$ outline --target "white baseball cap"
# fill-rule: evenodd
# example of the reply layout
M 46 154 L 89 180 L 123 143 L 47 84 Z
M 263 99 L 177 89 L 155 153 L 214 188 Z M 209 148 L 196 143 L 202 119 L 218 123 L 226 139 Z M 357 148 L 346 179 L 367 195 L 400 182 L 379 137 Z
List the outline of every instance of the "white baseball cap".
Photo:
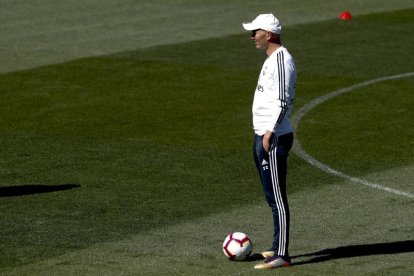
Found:
M 269 14 L 261 14 L 256 17 L 252 22 L 248 23 L 244 23 L 242 24 L 244 28 L 245 29 L 251 31 L 255 30 L 260 29 L 277 34 L 281 34 L 281 29 L 282 27 L 279 20 L 271 13 Z

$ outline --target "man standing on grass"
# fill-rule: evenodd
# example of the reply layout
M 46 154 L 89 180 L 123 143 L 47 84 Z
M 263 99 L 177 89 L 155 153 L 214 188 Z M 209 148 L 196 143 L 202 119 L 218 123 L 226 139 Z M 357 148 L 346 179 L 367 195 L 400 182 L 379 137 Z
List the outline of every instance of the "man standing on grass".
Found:
M 288 253 L 290 216 L 286 188 L 287 164 L 288 153 L 293 143 L 293 131 L 288 116 L 291 111 L 295 94 L 296 78 L 296 68 L 292 57 L 281 42 L 281 26 L 279 20 L 272 14 L 261 14 L 249 23 L 242 23 L 245 30 L 252 31 L 251 38 L 255 43 L 257 49 L 265 50 L 267 58 L 263 65 L 255 91 L 252 109 L 253 116 L 254 140 L 254 159 L 262 184 L 265 197 L 272 211 L 274 227 L 274 236 L 272 248 L 261 253 L 265 259 L 264 263 L 259 264 L 254 267 L 260 269 L 286 267 L 292 264 Z

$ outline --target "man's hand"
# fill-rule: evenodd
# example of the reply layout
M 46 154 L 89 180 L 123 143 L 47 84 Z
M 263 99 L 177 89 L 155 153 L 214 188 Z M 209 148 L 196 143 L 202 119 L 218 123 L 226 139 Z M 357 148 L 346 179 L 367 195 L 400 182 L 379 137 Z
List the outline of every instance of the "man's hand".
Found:
M 272 135 L 273 133 L 270 131 L 266 131 L 265 135 L 263 137 L 263 147 L 266 152 L 269 152 L 270 148 Z

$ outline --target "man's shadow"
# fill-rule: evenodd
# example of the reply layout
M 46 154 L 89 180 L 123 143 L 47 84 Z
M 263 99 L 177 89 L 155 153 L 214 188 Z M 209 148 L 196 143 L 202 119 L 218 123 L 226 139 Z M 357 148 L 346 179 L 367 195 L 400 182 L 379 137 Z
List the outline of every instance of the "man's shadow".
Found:
M 10 186 L 0 187 L 0 197 L 11 197 L 29 195 L 37 194 L 42 193 L 47 193 L 67 190 L 80 187 L 80 185 L 78 184 L 69 184 L 55 185 L 33 184 L 26 184 L 28 185 Z
M 313 257 L 310 259 L 305 261 L 293 262 L 292 265 L 302 265 L 323 262 L 338 259 L 366 256 L 377 255 L 399 254 L 400 253 L 414 252 L 414 240 L 405 240 L 407 241 L 402 241 L 386 243 L 369 244 L 344 246 L 335 248 L 331 248 L 311 253 L 300 255 L 293 256 L 290 258 Z

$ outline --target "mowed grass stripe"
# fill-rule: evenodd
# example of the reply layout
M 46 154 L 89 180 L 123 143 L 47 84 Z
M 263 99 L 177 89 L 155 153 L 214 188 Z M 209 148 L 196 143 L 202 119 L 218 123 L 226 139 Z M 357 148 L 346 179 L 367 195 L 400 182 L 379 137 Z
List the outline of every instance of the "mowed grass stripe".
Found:
M 414 255 L 414 241 L 410 240 L 410 233 L 413 226 L 414 217 L 412 212 L 403 212 L 396 218 L 395 213 L 402 209 L 412 208 L 412 201 L 399 198 L 392 195 L 354 185 L 351 181 L 341 181 L 318 190 L 294 193 L 290 199 L 292 210 L 291 254 L 295 265 L 282 272 L 287 275 L 296 275 L 305 273 L 309 275 L 345 275 L 349 274 L 368 275 L 406 275 L 413 271 L 410 261 Z M 254 253 L 267 248 L 270 242 L 271 232 L 268 209 L 264 200 L 255 204 L 250 204 L 228 211 L 223 211 L 213 215 L 181 223 L 173 226 L 163 227 L 115 241 L 96 244 L 88 248 L 69 252 L 63 255 L 11 270 L 5 275 L 19 275 L 28 271 L 33 275 L 42 275 L 46 273 L 58 275 L 88 275 L 92 274 L 107 275 L 121 274 L 126 275 L 249 275 L 254 273 L 254 262 L 231 262 L 226 259 L 221 248 L 225 236 L 232 231 L 243 231 L 249 234 L 254 243 Z M 399 171 L 390 170 L 379 174 L 365 176 L 369 178 L 392 179 L 409 184 L 409 179 L 402 177 Z M 311 201 L 313 208 L 308 208 Z
M 1 267 L 12 268 L 60 255 L 67 251 L 87 248 L 97 243 L 121 240 L 125 237 L 156 228 L 180 223 L 244 205 L 244 194 L 248 200 L 260 200 L 262 196 L 251 158 L 251 133 L 250 120 L 251 94 L 263 56 L 255 53 L 248 37 L 240 35 L 211 40 L 145 50 L 87 59 L 0 76 L 1 103 L 1 137 L 2 187 L 29 184 L 61 185 L 67 183 L 77 184 L 81 187 L 70 191 L 11 198 L 1 198 L 4 223 L 0 226 L 3 237 Z M 295 55 L 301 75 L 298 87 L 298 107 L 321 94 L 370 78 L 397 73 L 411 66 L 410 58 L 403 55 L 408 51 L 411 37 L 399 35 L 412 27 L 412 10 L 356 18 L 351 22 L 332 21 L 298 27 L 286 28 L 286 43 Z M 318 190 L 335 183 L 337 179 L 315 169 L 291 155 L 290 193 Z M 376 41 L 382 37 L 378 29 L 389 32 L 393 43 L 400 45 L 394 60 L 379 60 L 371 45 L 362 42 L 367 40 Z M 348 40 L 359 42 L 361 46 L 355 55 L 346 54 L 351 49 Z M 324 46 L 306 48 L 306 43 L 317 36 Z M 346 55 L 348 61 L 342 65 L 336 62 Z M 320 145 L 331 139 L 326 135 Z M 236 50 L 230 45 L 240 45 Z
M 338 1 L 331 1 L 322 4 L 317 0 L 302 1 L 298 0 L 281 0 L 276 3 L 270 0 L 255 2 L 246 0 L 230 1 L 208 1 L 198 0 L 128 1 L 117 3 L 111 0 L 58 2 L 49 0 L 40 0 L 35 3 L 22 1 L 2 1 L 2 8 L 0 12 L 0 36 L 2 37 L 0 53 L 2 60 L 0 67 L 1 73 L 19 70 L 76 59 L 77 58 L 100 55 L 140 48 L 184 42 L 241 33 L 241 22 L 251 19 L 259 12 L 264 10 L 276 12 L 285 26 L 336 18 L 342 10 L 349 9 L 355 15 L 391 10 L 413 8 L 413 2 L 407 0 L 383 1 L 355 0 L 347 1 L 346 5 Z

